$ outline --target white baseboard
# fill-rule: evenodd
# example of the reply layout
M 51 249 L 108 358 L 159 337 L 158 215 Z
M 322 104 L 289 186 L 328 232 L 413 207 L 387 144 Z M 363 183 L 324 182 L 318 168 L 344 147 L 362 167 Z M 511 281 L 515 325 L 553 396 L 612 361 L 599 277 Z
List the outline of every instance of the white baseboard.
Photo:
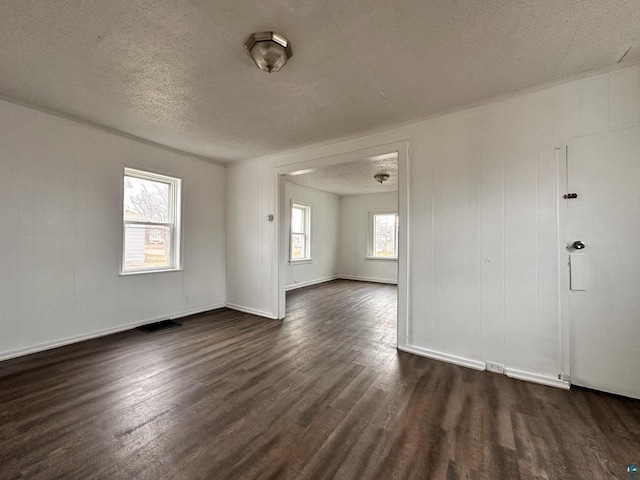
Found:
M 410 353 L 470 368 L 481 371 L 486 370 L 486 363 L 484 362 L 457 356 L 409 345 L 403 346 L 399 345 L 397 349 Z M 504 374 L 511 378 L 563 389 L 570 389 L 570 383 L 560 380 L 555 377 L 527 371 L 505 367 Z
M 378 283 L 391 284 L 398 284 L 397 280 L 393 279 L 389 279 L 370 277 L 366 277 L 349 275 L 339 274 L 337 278 L 348 280 L 353 280 L 358 281 Z
M 487 370 L 485 362 L 457 356 L 410 345 L 405 345 L 403 346 L 398 346 L 398 349 L 406 352 L 433 359 L 481 371 Z
M 277 316 L 271 313 L 251 308 L 229 303 L 228 302 L 225 306 L 230 309 L 259 316 L 264 317 L 271 319 L 278 319 Z
M 338 275 L 332 275 L 332 276 L 316 279 L 308 281 L 290 285 L 285 287 L 285 291 L 289 291 L 304 287 L 322 283 L 338 279 Z
M 185 311 L 179 313 L 149 318 L 111 328 L 95 331 L 89 333 L 77 335 L 35 345 L 7 351 L 0 353 L 0 361 L 6 360 L 30 354 L 44 351 L 79 342 L 109 335 L 132 329 L 139 326 L 163 320 L 180 318 L 221 308 L 225 306 L 224 304 L 217 304 Z
M 505 367 L 505 375 L 511 378 L 527 381 L 544 385 L 564 389 L 570 389 L 570 383 L 551 376 Z

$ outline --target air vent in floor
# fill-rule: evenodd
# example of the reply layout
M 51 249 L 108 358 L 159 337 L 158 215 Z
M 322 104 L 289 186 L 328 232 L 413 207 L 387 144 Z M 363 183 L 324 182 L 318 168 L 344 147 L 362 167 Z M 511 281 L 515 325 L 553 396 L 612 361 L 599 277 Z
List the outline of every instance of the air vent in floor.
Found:
M 165 320 L 153 323 L 144 325 L 137 327 L 137 329 L 147 333 L 150 333 L 174 327 L 181 326 L 182 324 L 177 322 L 173 320 Z

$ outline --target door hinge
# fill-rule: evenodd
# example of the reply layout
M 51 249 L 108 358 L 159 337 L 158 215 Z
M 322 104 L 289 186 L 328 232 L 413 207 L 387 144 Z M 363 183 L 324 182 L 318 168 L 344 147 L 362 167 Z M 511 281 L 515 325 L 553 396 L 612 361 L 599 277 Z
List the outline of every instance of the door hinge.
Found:
M 577 193 L 566 193 L 568 194 L 564 194 L 563 197 L 565 199 L 575 199 L 579 196 L 578 195 Z

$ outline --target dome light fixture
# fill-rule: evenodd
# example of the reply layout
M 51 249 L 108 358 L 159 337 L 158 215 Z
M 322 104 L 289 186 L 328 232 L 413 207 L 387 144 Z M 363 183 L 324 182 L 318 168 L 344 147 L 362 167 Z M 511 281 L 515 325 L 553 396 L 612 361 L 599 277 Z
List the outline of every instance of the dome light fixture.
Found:
M 284 36 L 274 32 L 266 31 L 268 32 L 252 33 L 245 43 L 246 47 L 256 64 L 262 70 L 271 73 L 279 71 L 292 56 L 292 51 L 290 42 Z
M 389 174 L 385 173 L 377 173 L 379 174 L 375 174 L 373 177 L 377 182 L 381 184 L 388 180 L 390 176 Z

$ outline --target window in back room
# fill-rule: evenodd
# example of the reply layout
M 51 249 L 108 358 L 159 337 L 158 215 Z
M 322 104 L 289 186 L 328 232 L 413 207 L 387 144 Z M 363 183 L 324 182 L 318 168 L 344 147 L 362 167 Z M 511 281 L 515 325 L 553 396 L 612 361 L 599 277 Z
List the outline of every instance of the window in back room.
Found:
M 311 260 L 311 205 L 292 202 L 291 207 L 291 228 L 290 251 L 290 262 L 303 261 Z
M 369 252 L 367 254 L 369 258 L 398 259 L 398 215 L 396 211 L 386 211 L 384 212 L 370 212 Z

